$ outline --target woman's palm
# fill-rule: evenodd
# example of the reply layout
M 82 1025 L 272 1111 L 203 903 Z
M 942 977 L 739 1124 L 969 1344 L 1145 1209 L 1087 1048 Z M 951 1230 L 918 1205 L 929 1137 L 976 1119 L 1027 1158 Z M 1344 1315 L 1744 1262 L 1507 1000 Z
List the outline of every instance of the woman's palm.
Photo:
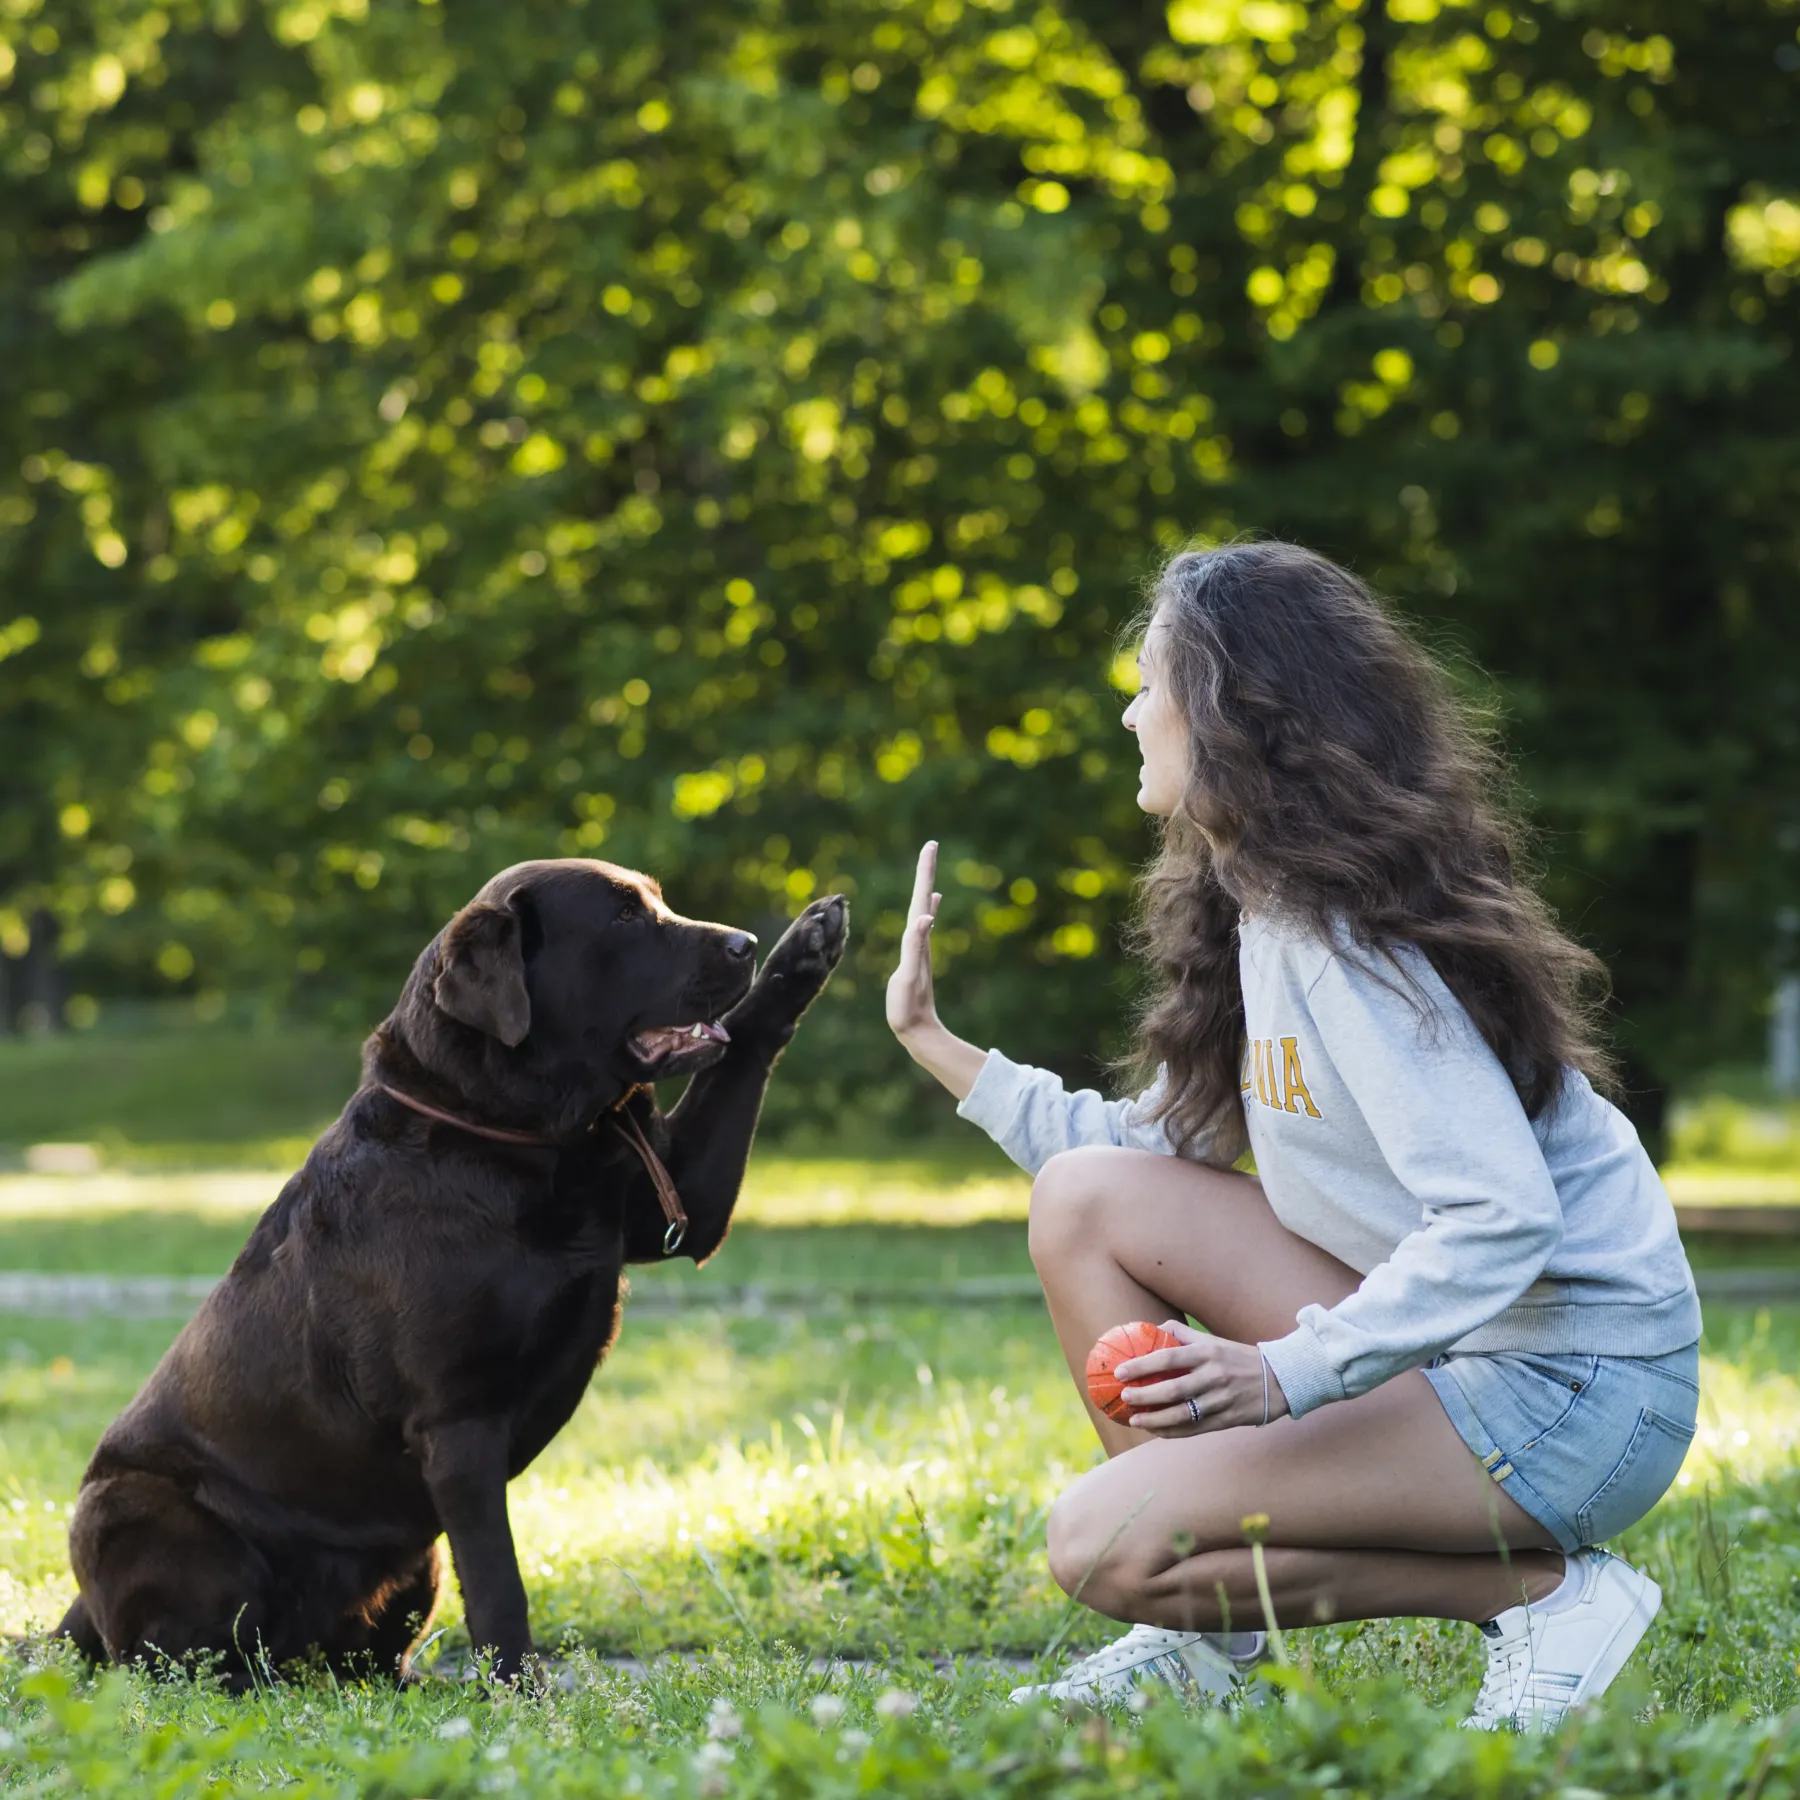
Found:
M 890 1027 L 899 1037 L 937 1023 L 930 954 L 930 932 L 941 896 L 933 891 L 938 847 L 934 840 L 921 848 L 910 908 L 900 947 L 899 961 L 888 982 L 886 992 L 886 1018 Z

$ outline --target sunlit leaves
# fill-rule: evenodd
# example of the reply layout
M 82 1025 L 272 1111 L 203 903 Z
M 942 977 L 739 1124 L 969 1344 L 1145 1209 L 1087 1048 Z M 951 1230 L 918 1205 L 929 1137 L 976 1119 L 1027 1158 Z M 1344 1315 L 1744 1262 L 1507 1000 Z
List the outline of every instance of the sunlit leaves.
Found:
M 1778 602 L 1779 535 L 1780 431 L 1695 471 L 1673 421 L 1765 381 L 1794 262 L 1794 172 L 1729 135 L 1758 76 L 1724 39 L 1674 16 L 1395 0 L 1382 7 L 1181 0 L 1162 21 L 1112 9 L 903 0 L 835 9 L 701 8 L 678 33 L 650 8 L 286 4 L 225 43 L 207 14 L 110 12 L 96 0 L 92 42 L 46 50 L 5 20 L 6 243 L 63 310 L 6 414 L 16 450 L 0 468 L 0 559 L 45 638 L 7 656 L 8 674 L 48 667 L 95 725 L 94 779 L 20 759 L 36 843 L 70 858 L 65 921 L 151 970 L 166 939 L 252 985 L 301 976 L 365 993 L 498 861 L 557 850 L 645 860 L 695 909 L 785 913 L 827 885 L 891 914 L 918 834 L 994 876 L 943 942 L 1001 1024 L 1039 1030 L 1038 965 L 1088 965 L 1057 999 L 1056 1053 L 1099 1040 L 1128 870 L 1143 847 L 1107 669 L 1159 545 L 1251 527 L 1312 537 L 1448 621 L 1509 672 L 1539 751 L 1595 763 L 1616 813 L 1650 817 L 1628 730 L 1604 710 L 1622 645 L 1643 696 L 1657 695 L 1656 620 L 1636 614 L 1676 569 L 1700 569 L 1680 616 L 1711 618 L 1716 584 L 1742 632 Z M 1730 464 L 1732 536 L 1651 550 L 1674 516 L 1666 489 Z M 174 892 L 224 896 L 175 930 L 156 923 Z M 844 1066 L 886 1066 L 845 1017 Z M 1628 580 L 1576 558 L 1641 556 Z M 92 818 L 79 841 L 55 822 L 77 804 Z
M 0 629 L 0 661 L 29 648 L 38 642 L 42 634 L 38 620 L 30 615 L 20 615 Z
M 1215 45 L 1246 38 L 1285 43 L 1299 33 L 1305 24 L 1305 8 L 1283 0 L 1172 0 L 1167 12 L 1170 35 L 1177 43 Z
M 1011 26 L 968 48 L 947 46 L 940 65 L 920 82 L 915 103 L 921 116 L 963 131 L 1012 137 L 1023 142 L 1021 160 L 1027 170 L 1057 179 L 1025 181 L 1018 190 L 1023 201 L 1044 213 L 1061 213 L 1070 203 L 1069 180 L 1094 179 L 1115 197 L 1157 205 L 1167 196 L 1173 177 L 1167 161 L 1144 150 L 1147 136 L 1140 105 L 1116 63 L 1065 18 L 1045 10 L 1028 25 Z
M 1740 267 L 1761 273 L 1788 276 L 1800 271 L 1800 196 L 1776 196 L 1757 191 L 1727 216 L 1727 238 L 1734 258 Z

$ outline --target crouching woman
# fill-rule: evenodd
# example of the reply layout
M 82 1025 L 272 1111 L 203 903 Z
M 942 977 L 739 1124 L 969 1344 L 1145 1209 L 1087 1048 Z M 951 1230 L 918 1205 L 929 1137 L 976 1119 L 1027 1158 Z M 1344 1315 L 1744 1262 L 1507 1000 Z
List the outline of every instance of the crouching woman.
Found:
M 1029 1245 L 1064 1353 L 1107 1459 L 1058 1498 L 1049 1519 L 1050 1568 L 1068 1593 L 1133 1630 L 1038 1693 L 1095 1698 L 1161 1680 L 1192 1693 L 1225 1691 L 1262 1649 L 1246 1515 L 1267 1514 L 1267 1573 L 1282 1626 L 1405 1615 L 1463 1620 L 1481 1628 L 1489 1660 L 1471 1724 L 1549 1724 L 1611 1682 L 1654 1618 L 1661 1596 L 1650 1577 L 1597 1547 L 1644 1515 L 1675 1478 L 1695 1426 L 1700 1311 L 1669 1200 L 1630 1123 L 1596 1090 L 1606 1075 L 1582 999 L 1598 970 L 1521 878 L 1490 755 L 1433 663 L 1352 575 L 1298 547 L 1258 542 L 1175 556 L 1159 580 L 1139 659 L 1143 685 L 1123 716 L 1142 756 L 1139 807 L 1163 821 L 1160 854 L 1143 882 L 1139 940 L 1159 984 L 1139 1026 L 1146 1093 L 1112 1102 L 957 1038 L 938 1019 L 928 963 L 936 847 L 927 844 L 887 1016 L 907 1049 L 1033 1177 Z M 1164 1321 L 1181 1343 L 1122 1364 L 1130 1422 L 1113 1423 L 1085 1400 L 1084 1359 L 1101 1332 L 1128 1320 Z M 1247 1147 L 1257 1174 L 1233 1172 Z

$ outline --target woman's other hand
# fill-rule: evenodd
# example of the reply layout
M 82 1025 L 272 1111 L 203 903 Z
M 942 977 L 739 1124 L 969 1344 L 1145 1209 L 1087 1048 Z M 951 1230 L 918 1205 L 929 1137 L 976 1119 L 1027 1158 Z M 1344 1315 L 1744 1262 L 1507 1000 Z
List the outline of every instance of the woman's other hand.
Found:
M 1161 1437 L 1182 1437 L 1238 1426 L 1257 1426 L 1287 1414 L 1286 1398 L 1258 1348 L 1197 1331 L 1183 1322 L 1165 1320 L 1162 1329 L 1181 1340 L 1179 1347 L 1160 1349 L 1118 1364 L 1114 1373 L 1125 1383 L 1120 1397 L 1135 1409 L 1126 1422 L 1130 1427 Z
M 986 1052 L 954 1035 L 941 1023 L 936 1006 L 930 954 L 930 934 L 942 896 L 933 890 L 939 845 L 929 840 L 920 851 L 910 907 L 901 942 L 899 960 L 886 988 L 886 1016 L 889 1026 L 911 1056 L 959 1100 L 968 1095 L 986 1060 Z

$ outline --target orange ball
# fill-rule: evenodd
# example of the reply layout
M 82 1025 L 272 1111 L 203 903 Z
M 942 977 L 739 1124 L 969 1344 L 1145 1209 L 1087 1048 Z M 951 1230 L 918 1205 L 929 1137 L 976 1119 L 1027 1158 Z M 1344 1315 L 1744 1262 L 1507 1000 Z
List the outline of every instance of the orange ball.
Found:
M 1113 1328 L 1102 1335 L 1088 1355 L 1085 1373 L 1088 1392 L 1096 1407 L 1116 1422 L 1127 1423 L 1135 1409 L 1121 1399 L 1122 1388 L 1132 1383 L 1122 1383 L 1114 1372 L 1118 1364 L 1160 1349 L 1180 1346 L 1181 1340 L 1158 1326 L 1142 1321 L 1134 1321 Z M 1155 1376 L 1143 1378 L 1146 1385 L 1169 1377 Z

